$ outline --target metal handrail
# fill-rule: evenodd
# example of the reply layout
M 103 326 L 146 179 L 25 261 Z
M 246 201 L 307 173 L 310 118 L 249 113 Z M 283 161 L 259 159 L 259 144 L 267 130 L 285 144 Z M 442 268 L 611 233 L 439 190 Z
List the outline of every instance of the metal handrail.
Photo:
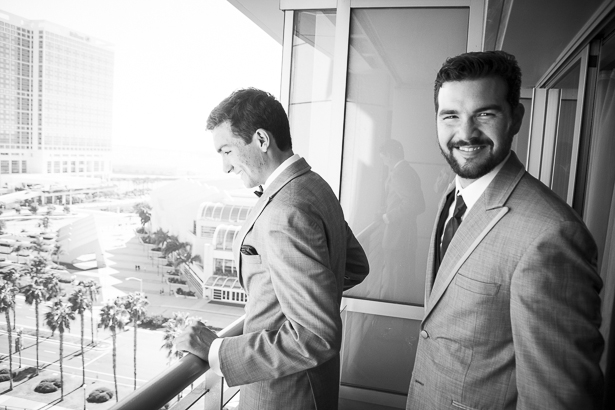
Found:
M 110 410 L 130 410 L 159 409 L 166 403 L 170 401 L 209 369 L 209 364 L 192 354 L 188 354 L 181 359 L 169 368 L 155 377 L 110 408 Z M 244 315 L 218 333 L 218 337 L 228 337 L 241 335 L 243 332 Z

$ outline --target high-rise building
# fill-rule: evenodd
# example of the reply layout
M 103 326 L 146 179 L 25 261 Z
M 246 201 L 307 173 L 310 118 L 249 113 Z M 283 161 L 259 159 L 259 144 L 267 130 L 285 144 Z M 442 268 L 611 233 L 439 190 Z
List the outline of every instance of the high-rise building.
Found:
M 104 176 L 110 172 L 112 125 L 113 71 L 114 57 L 111 44 L 82 33 L 44 21 L 29 20 L 0 10 L 0 177 L 6 174 L 64 174 L 72 176 Z

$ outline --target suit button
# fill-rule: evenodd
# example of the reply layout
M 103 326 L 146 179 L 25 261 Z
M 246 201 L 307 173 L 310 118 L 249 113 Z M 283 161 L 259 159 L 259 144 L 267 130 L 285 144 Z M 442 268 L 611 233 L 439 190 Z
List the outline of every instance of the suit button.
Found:
M 428 332 L 426 330 L 422 330 L 420 333 L 421 337 L 424 337 L 422 338 L 427 339 L 429 336 Z

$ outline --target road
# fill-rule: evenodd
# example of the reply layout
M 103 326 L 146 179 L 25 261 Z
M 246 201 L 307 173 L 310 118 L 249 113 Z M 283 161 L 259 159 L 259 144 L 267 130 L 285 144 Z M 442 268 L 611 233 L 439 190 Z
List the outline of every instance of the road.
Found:
M 90 318 L 88 313 L 85 322 L 85 358 L 86 382 L 97 381 L 113 383 L 112 346 L 112 339 L 110 330 L 96 329 L 97 345 L 92 346 L 91 341 Z M 143 329 L 137 329 L 138 348 L 137 365 L 137 386 L 143 385 L 147 381 L 167 368 L 166 351 L 161 350 L 163 332 Z M 22 366 L 36 366 L 36 342 L 34 334 L 35 324 L 35 316 L 34 307 L 25 304 L 22 298 L 18 298 L 17 319 L 17 327 L 24 329 L 22 355 L 21 353 Z M 133 363 L 134 339 L 134 329 L 130 327 L 117 335 L 117 372 L 118 384 L 133 387 L 134 371 Z M 80 318 L 71 323 L 71 330 L 65 334 L 65 341 L 63 345 L 63 366 L 65 375 L 70 374 L 82 377 L 82 362 L 80 353 Z M 59 341 L 57 332 L 54 338 L 50 338 L 50 332 L 42 322 L 44 313 L 47 309 L 41 305 L 40 310 L 41 329 L 39 349 L 39 367 L 59 373 Z M 1 367 L 8 366 L 8 336 L 6 330 L 0 330 L 0 343 Z M 13 369 L 19 367 L 19 354 L 13 354 Z M 15 337 L 13 331 L 13 350 Z

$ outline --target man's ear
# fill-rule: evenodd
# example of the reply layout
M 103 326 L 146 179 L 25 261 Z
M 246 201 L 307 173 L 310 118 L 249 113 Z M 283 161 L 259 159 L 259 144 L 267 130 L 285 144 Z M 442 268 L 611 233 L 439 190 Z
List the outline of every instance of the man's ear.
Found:
M 267 152 L 268 149 L 271 143 L 271 136 L 268 131 L 265 130 L 261 128 L 260 128 L 258 129 L 257 129 L 254 135 L 254 139 L 255 137 L 258 144 L 258 145 L 262 152 Z
M 525 108 L 520 102 L 515 109 L 513 111 L 513 131 L 514 131 L 512 135 L 516 135 L 519 131 L 521 126 L 525 111 Z

